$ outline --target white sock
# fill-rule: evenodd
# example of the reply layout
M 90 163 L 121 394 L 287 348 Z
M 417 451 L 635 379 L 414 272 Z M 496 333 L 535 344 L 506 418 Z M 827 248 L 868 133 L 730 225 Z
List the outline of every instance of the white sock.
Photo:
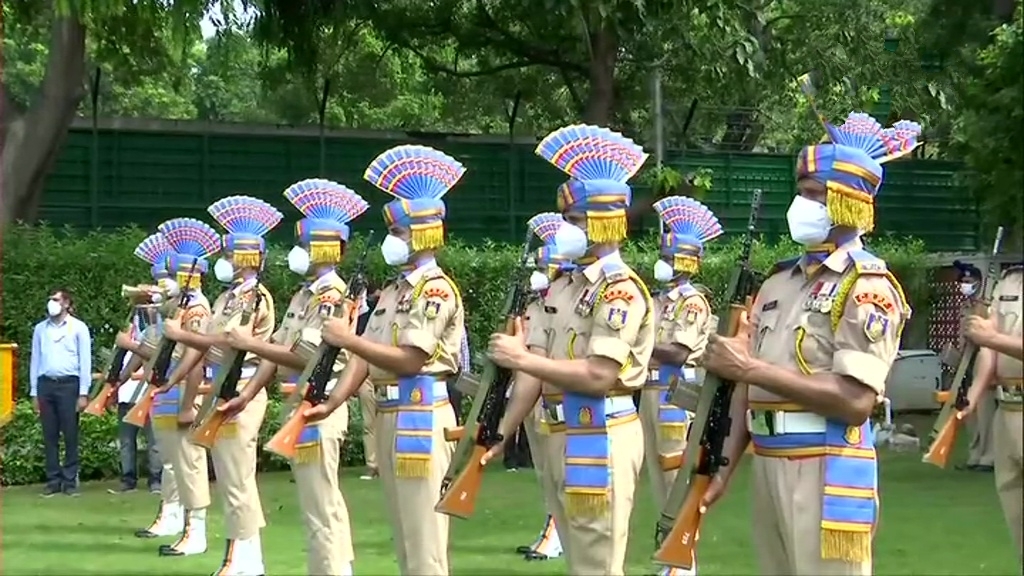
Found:
M 148 532 L 161 536 L 171 536 L 182 532 L 184 521 L 183 507 L 177 502 L 163 502 L 156 517 L 147 529 Z
M 354 576 L 353 567 L 352 562 L 348 562 L 343 565 L 339 576 Z
M 236 540 L 231 560 L 231 564 L 233 568 L 231 572 L 237 576 L 258 576 L 264 574 L 265 570 L 263 560 L 260 533 L 258 533 L 251 538 Z
M 187 520 L 181 538 L 172 547 L 185 555 L 191 555 L 204 553 L 207 549 L 206 513 L 206 509 L 190 510 L 187 513 Z
M 545 531 L 538 540 L 537 544 L 533 547 L 535 552 L 550 557 L 557 557 L 562 555 L 563 551 L 556 525 L 553 516 L 549 516 L 548 524 L 545 527 Z

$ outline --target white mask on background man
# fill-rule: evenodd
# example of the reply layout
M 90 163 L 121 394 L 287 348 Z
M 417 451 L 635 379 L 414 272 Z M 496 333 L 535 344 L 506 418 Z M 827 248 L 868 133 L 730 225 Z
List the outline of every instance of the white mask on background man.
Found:
M 965 282 L 960 284 L 960 291 L 962 295 L 967 296 L 971 296 L 975 293 L 976 289 L 976 284 L 972 282 Z
M 214 265 L 214 273 L 217 280 L 223 283 L 229 283 L 233 281 L 234 277 L 234 268 L 232 263 L 228 260 L 224 258 L 219 258 Z
M 787 212 L 787 221 L 791 237 L 797 243 L 807 246 L 820 244 L 826 240 L 832 227 L 832 223 L 828 215 L 828 210 L 825 205 L 798 195 L 793 200 Z
M 407 263 L 410 257 L 410 250 L 408 244 L 400 238 L 389 233 L 382 242 L 381 247 L 381 251 L 384 261 L 390 266 L 399 266 Z
M 306 275 L 310 267 L 310 256 L 307 250 L 300 246 L 296 246 L 291 249 L 287 256 L 288 268 L 294 273 L 301 275 Z
M 585 231 L 579 227 L 566 222 L 561 225 L 556 232 L 554 239 L 555 249 L 559 256 L 572 260 L 580 258 L 586 254 L 589 242 Z
M 653 273 L 655 280 L 659 282 L 670 282 L 675 275 L 675 272 L 670 264 L 660 259 L 655 262 Z
M 47 305 L 47 312 L 50 317 L 54 317 L 59 315 L 62 311 L 62 307 L 58 301 L 52 300 L 48 300 Z
M 539 271 L 533 271 L 530 276 L 529 281 L 531 291 L 538 292 L 545 289 L 549 286 L 549 279 L 547 275 Z

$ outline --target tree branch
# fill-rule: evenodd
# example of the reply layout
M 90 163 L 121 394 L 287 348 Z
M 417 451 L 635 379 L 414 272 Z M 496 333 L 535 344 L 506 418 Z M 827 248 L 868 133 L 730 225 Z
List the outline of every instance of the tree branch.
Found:
M 545 65 L 557 68 L 566 67 L 583 74 L 587 74 L 588 66 L 575 62 L 567 61 L 558 50 L 545 49 L 528 43 L 501 26 L 491 14 L 482 0 L 477 0 L 476 4 L 478 16 L 483 20 L 480 27 L 493 32 L 505 40 L 505 50 L 527 60 L 531 60 L 534 64 Z
M 442 64 L 436 60 L 425 54 L 420 50 L 412 46 L 405 46 L 415 55 L 420 59 L 424 66 L 430 71 L 441 73 L 458 78 L 474 78 L 492 75 L 507 71 L 525 68 L 537 65 L 537 63 L 526 60 L 520 60 L 489 67 L 466 71 L 459 71 L 456 67 L 452 67 Z

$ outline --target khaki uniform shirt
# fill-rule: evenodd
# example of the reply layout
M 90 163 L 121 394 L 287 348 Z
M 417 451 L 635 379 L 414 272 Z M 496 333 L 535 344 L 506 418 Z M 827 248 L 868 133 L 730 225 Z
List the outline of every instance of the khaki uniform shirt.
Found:
M 616 385 L 620 393 L 640 387 L 646 382 L 647 370 L 654 344 L 655 329 L 653 304 L 645 286 L 622 261 L 619 253 L 615 252 L 580 270 L 553 282 L 545 299 L 542 326 L 531 327 L 527 343 L 532 346 L 545 347 L 548 351 L 548 357 L 557 360 L 587 358 L 593 356 L 609 358 L 621 366 L 620 377 Z M 543 388 L 544 395 L 558 395 L 562 390 L 545 381 Z
M 885 273 L 885 263 L 863 251 L 860 239 L 838 247 L 808 278 L 808 264 L 803 258 L 784 264 L 764 282 L 753 305 L 750 317 L 751 343 L 754 356 L 776 365 L 808 373 L 829 372 L 851 377 L 873 389 L 879 397 L 883 396 L 887 377 L 898 350 L 903 325 L 911 313 L 901 291 Z M 748 398 L 750 402 L 784 402 L 788 400 L 751 384 Z
M 457 287 L 433 261 L 422 265 L 384 288 L 369 319 L 363 336 L 372 341 L 398 347 L 407 346 L 421 350 L 430 356 L 420 373 L 435 375 L 441 379 L 458 372 L 461 344 L 465 329 L 463 303 Z M 376 385 L 390 385 L 397 381 L 398 376 L 371 364 L 369 368 L 369 378 Z
M 291 347 L 292 351 L 307 363 L 316 357 L 322 340 L 321 330 L 324 320 L 333 315 L 336 307 L 344 305 L 347 291 L 347 285 L 334 270 L 302 288 L 292 297 L 282 322 L 270 338 L 274 343 Z M 292 380 L 298 376 L 300 372 L 284 365 L 279 365 L 277 375 L 282 381 Z M 346 364 L 348 351 L 341 349 L 335 362 L 333 372 L 336 378 Z M 333 381 L 328 387 L 333 387 Z
M 209 301 L 201 291 L 195 290 L 189 300 L 188 305 L 180 317 L 181 325 L 184 330 L 195 333 L 205 333 L 211 316 L 211 307 Z M 151 354 L 156 351 L 161 339 L 161 334 L 158 326 L 149 326 L 144 333 L 142 344 Z M 178 310 L 178 298 L 166 300 L 159 310 L 160 318 L 172 318 Z M 179 360 L 186 349 L 185 344 L 177 343 L 172 355 L 173 360 Z
M 709 334 L 714 328 L 710 306 L 705 296 L 692 287 L 684 286 L 676 286 L 659 296 L 656 302 L 658 325 L 656 340 L 657 344 L 678 344 L 692 351 L 686 362 L 692 366 L 703 353 L 708 341 Z M 657 364 L 656 360 L 652 362 L 652 367 Z
M 992 310 L 996 317 L 998 332 L 1004 334 L 1012 335 L 1019 338 L 1024 337 L 1024 320 L 1022 314 L 1024 307 L 1024 268 L 1018 267 L 1006 271 L 996 286 L 992 297 Z M 1005 354 L 997 354 L 996 367 L 997 380 L 1024 378 L 1024 362 Z
M 221 293 L 214 302 L 212 309 L 212 316 L 207 326 L 206 334 L 218 334 L 226 332 L 241 325 L 244 310 L 254 311 L 256 294 L 255 283 L 251 282 L 236 283 L 232 287 Z M 273 297 L 263 284 L 259 284 L 259 289 L 262 299 L 258 305 L 258 315 L 248 321 L 256 323 L 252 335 L 261 340 L 267 341 L 273 332 L 275 323 L 275 315 Z M 218 365 L 223 363 L 226 353 L 218 347 L 210 347 L 205 358 L 210 363 Z M 260 359 L 256 354 L 246 353 L 245 366 L 256 366 Z

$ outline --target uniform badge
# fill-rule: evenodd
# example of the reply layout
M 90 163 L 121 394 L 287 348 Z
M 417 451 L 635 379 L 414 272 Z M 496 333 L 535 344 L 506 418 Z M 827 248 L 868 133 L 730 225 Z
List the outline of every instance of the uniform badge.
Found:
M 593 415 L 591 409 L 587 407 L 582 407 L 579 412 L 578 417 L 579 423 L 584 426 L 588 426 L 592 424 L 593 420 Z
M 627 317 L 627 309 L 616 307 L 611 307 L 608 312 L 606 320 L 608 325 L 614 330 L 620 330 L 625 326 Z
M 890 321 L 888 317 L 878 312 L 873 311 L 868 314 L 864 324 L 864 332 L 869 342 L 875 343 L 885 336 L 888 330 Z
M 697 321 L 698 315 L 700 308 L 697 304 L 688 304 L 685 309 L 685 314 L 684 321 L 688 324 L 692 324 Z
M 813 287 L 803 305 L 803 309 L 808 311 L 815 310 L 815 307 L 818 303 L 819 294 L 824 282 L 818 281 Z
M 838 283 L 826 282 L 819 293 L 817 311 L 826 314 L 830 313 L 833 306 L 835 294 L 838 288 Z
M 429 300 L 425 303 L 424 312 L 424 316 L 428 319 L 433 320 L 439 315 L 441 304 L 442 303 L 438 301 Z
M 410 393 L 410 402 L 413 404 L 420 404 L 423 398 L 423 395 L 419 387 L 414 387 Z
M 844 437 L 845 441 L 849 444 L 855 446 L 860 445 L 862 438 L 862 434 L 860 426 L 848 426 L 845 432 Z
M 332 316 L 334 312 L 335 307 L 333 303 L 327 302 L 322 302 L 318 308 L 318 313 L 320 317 L 324 318 Z
M 412 299 L 412 293 L 407 293 L 400 298 L 396 305 L 396 312 L 401 313 L 405 313 L 411 311 Z

